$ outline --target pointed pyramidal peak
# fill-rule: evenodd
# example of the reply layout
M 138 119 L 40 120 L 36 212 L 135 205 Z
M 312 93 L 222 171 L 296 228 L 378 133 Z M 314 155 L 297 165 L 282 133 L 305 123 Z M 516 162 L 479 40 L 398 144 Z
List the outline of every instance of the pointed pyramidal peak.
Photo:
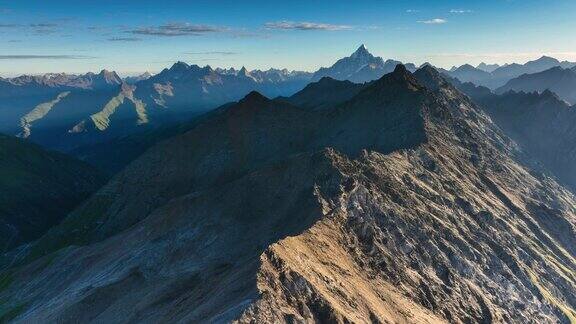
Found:
M 249 73 L 247 69 L 244 66 L 239 70 L 238 75 L 241 76 L 248 76 Z
M 227 112 L 237 116 L 238 115 L 253 114 L 257 112 L 266 110 L 270 105 L 273 101 L 256 91 L 252 91 L 243 98 L 228 108 Z
M 423 87 L 414 76 L 403 64 L 398 64 L 395 68 L 393 72 L 385 75 L 381 78 L 372 84 L 371 88 L 378 89 L 383 89 L 388 92 L 397 92 L 401 89 L 407 89 L 411 91 L 417 91 L 423 89 Z
M 369 57 L 373 57 L 373 56 L 366 48 L 364 44 L 362 44 L 351 56 L 351 58 L 358 58 Z
M 266 97 L 257 91 L 252 91 L 248 94 L 245 97 L 239 101 L 239 103 L 244 104 L 248 104 L 248 103 L 252 104 L 257 103 L 255 104 L 262 103 L 266 103 L 270 102 L 270 99 Z

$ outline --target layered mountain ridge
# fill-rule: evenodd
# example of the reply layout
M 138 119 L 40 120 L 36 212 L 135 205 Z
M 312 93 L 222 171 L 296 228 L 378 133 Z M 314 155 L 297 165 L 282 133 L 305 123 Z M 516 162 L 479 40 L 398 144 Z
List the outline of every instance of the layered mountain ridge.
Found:
M 185 133 L 157 144 L 116 176 L 90 200 L 21 255 L 18 269 L 9 270 L 10 283 L 0 290 L 3 312 L 16 322 L 312 322 L 469 322 L 568 323 L 576 318 L 576 240 L 576 199 L 552 178 L 530 166 L 537 163 L 523 153 L 482 110 L 427 65 L 413 74 L 398 65 L 393 72 L 337 98 L 315 99 L 313 93 L 346 86 L 346 81 L 324 80 L 291 103 L 289 99 L 270 100 L 255 91 L 235 104 L 213 111 Z
M 510 90 L 528 92 L 544 92 L 545 90 L 549 90 L 557 94 L 557 95 L 571 104 L 576 104 L 576 71 L 573 69 L 564 69 L 558 66 L 538 73 L 530 74 L 525 74 L 509 81 L 503 86 L 495 90 L 498 93 L 504 93 L 510 91 Z
M 547 89 L 542 92 L 518 92 L 511 90 L 499 95 L 492 92 L 488 89 L 474 85 L 470 83 L 464 84 L 455 81 L 456 86 L 480 104 L 496 123 L 527 152 L 538 159 L 542 163 L 565 185 L 574 192 L 576 188 L 576 168 L 576 133 L 574 128 L 576 117 L 576 110 L 556 94 Z
M 251 91 L 258 91 L 269 97 L 290 96 L 304 88 L 310 81 L 318 81 L 324 77 L 361 83 L 371 82 L 394 70 L 399 61 L 373 56 L 363 44 L 350 56 L 339 60 L 330 67 L 320 69 L 314 73 L 276 69 L 248 71 L 245 67 L 239 70 L 205 67 L 178 62 L 156 75 L 146 74 L 122 80 L 116 73 L 104 70 L 99 73 L 89 73 L 84 75 L 50 74 L 42 76 L 26 76 L 10 79 L 0 79 L 0 131 L 27 138 L 47 148 L 68 152 L 79 150 L 87 151 L 91 147 L 140 133 L 185 122 L 207 111 L 229 102 L 237 101 Z M 506 65 L 487 71 L 467 65 L 443 72 L 464 82 L 469 81 L 482 85 L 487 85 L 493 89 L 524 73 L 540 72 L 553 66 L 572 67 L 573 63 L 559 61 L 548 56 L 522 65 L 516 64 Z M 413 64 L 406 64 L 407 69 L 413 72 L 417 67 Z M 496 66 L 484 65 L 484 69 L 490 70 Z
M 565 61 L 560 61 L 554 58 L 546 56 L 540 58 L 523 64 L 514 63 L 501 66 L 491 71 L 488 71 L 479 67 L 474 67 L 468 64 L 453 69 L 449 71 L 443 71 L 448 75 L 458 79 L 462 82 L 471 82 L 477 85 L 484 86 L 494 90 L 505 85 L 510 80 L 521 76 L 525 74 L 530 74 L 539 73 L 557 67 L 568 69 L 576 67 L 576 63 Z

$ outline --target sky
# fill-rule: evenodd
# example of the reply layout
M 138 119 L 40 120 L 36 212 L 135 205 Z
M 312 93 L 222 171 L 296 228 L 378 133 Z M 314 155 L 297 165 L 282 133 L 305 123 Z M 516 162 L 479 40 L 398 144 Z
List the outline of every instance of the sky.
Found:
M 105 69 L 114 70 L 123 75 L 133 75 L 146 71 L 157 72 L 177 61 L 183 61 L 191 64 L 254 69 L 280 68 L 313 71 L 322 66 L 328 66 L 338 59 L 349 55 L 363 43 L 373 55 L 419 64 L 426 62 L 442 67 L 465 64 L 526 62 L 546 54 L 564 60 L 576 61 L 576 37 L 575 0 L 473 0 L 397 1 L 375 0 L 292 0 L 288 1 L 260 0 L 152 0 L 74 0 L 0 0 L 0 76 L 54 72 L 80 73 Z

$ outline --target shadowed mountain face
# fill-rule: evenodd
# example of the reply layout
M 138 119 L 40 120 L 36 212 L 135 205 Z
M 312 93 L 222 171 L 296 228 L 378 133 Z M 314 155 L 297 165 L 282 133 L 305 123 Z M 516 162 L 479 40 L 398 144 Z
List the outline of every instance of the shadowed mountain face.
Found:
M 98 172 L 84 163 L 54 152 L 48 152 L 35 145 L 31 144 L 19 139 L 0 134 L 0 249 L 4 252 L 23 243 L 36 239 L 46 232 L 49 228 L 57 224 L 73 209 L 103 184 L 103 180 Z
M 561 98 L 572 104 L 576 104 L 576 71 L 569 69 L 564 69 L 560 67 L 555 67 L 539 73 L 531 74 L 526 74 L 511 80 L 502 87 L 497 89 L 496 92 L 501 94 L 510 91 L 510 90 L 528 92 L 542 92 L 546 90 L 549 90 L 555 93 Z
M 487 98 L 484 104 L 495 121 L 529 152 L 540 160 L 560 180 L 576 192 L 576 110 L 550 91 L 545 91 L 541 94 L 530 94 L 510 92 L 496 98 Z
M 170 137 L 185 133 L 211 115 L 210 114 L 193 117 L 188 121 L 143 132 L 110 140 L 106 142 L 83 146 L 71 151 L 72 155 L 82 160 L 87 161 L 109 174 L 115 174 L 153 145 Z M 370 84 L 356 84 L 349 81 L 339 81 L 326 77 L 317 82 L 311 83 L 302 90 L 290 97 L 277 97 L 276 101 L 291 104 L 305 109 L 318 110 L 331 108 L 350 99 Z M 230 103 L 217 109 L 222 109 L 235 103 Z
M 328 77 L 324 77 L 317 82 L 311 83 L 301 91 L 288 98 L 280 99 L 281 100 L 285 100 L 294 105 L 305 108 L 312 109 L 326 109 L 350 99 L 356 95 L 369 85 L 367 84 L 358 84 L 347 81 L 340 81 Z
M 495 123 L 520 145 L 525 152 L 531 155 L 541 163 L 557 178 L 575 192 L 576 187 L 576 110 L 555 94 L 548 90 L 538 93 L 534 92 L 528 93 L 510 91 L 500 95 L 490 92 L 487 88 L 479 87 L 469 84 L 457 84 L 458 88 L 467 94 L 483 107 L 486 112 L 491 116 Z
M 308 107 L 299 107 L 284 100 L 273 101 L 253 92 L 236 104 L 213 111 L 190 130 L 154 146 L 125 169 L 81 207 L 14 260 L 19 267 L 2 273 L 11 280 L 0 289 L 3 311 L 17 322 L 234 322 L 244 323 L 313 322 L 470 322 L 567 323 L 576 316 L 575 248 L 575 197 L 551 179 L 517 160 L 522 154 L 479 108 L 427 66 L 413 75 L 401 66 L 341 102 L 326 96 L 326 103 L 307 99 Z
M 211 118 L 211 113 L 194 117 L 188 121 L 143 132 L 110 140 L 106 142 L 83 146 L 71 151 L 72 155 L 82 160 L 87 161 L 109 174 L 115 174 L 153 145 L 174 136 L 187 132 L 207 118 Z M 369 84 L 356 84 L 349 81 L 340 81 L 325 77 L 317 82 L 311 83 L 302 90 L 290 97 L 278 97 L 276 101 L 291 104 L 305 109 L 318 110 L 331 108 L 352 98 Z M 236 102 L 219 107 L 216 111 L 222 110 Z

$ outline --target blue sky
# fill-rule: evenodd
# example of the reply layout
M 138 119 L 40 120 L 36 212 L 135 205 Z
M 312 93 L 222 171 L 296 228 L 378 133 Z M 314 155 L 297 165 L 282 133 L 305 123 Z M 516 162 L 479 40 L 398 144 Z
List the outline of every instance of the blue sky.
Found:
M 112 69 L 124 74 L 131 74 L 147 71 L 156 72 L 178 60 L 194 64 L 227 67 L 267 68 L 272 67 L 306 70 L 315 70 L 353 52 L 362 43 L 375 55 L 419 64 L 427 61 L 443 67 L 484 61 L 490 63 L 523 62 L 545 54 L 576 61 L 576 18 L 576 0 L 566 0 L 408 1 L 362 0 L 331 1 L 317 0 L 266 1 L 216 0 L 207 1 L 91 0 L 62 1 L 0 0 L 0 76 L 26 73 L 98 71 L 103 68 Z

